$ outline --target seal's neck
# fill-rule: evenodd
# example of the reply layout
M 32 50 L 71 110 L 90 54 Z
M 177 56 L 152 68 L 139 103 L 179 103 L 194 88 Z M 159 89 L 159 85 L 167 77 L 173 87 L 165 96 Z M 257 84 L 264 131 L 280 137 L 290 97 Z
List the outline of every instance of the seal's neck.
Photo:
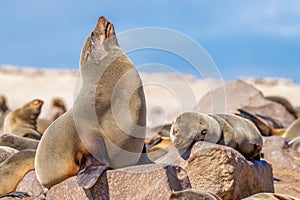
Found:
M 208 133 L 206 135 L 204 141 L 210 142 L 213 143 L 217 143 L 221 138 L 222 134 L 222 130 L 220 124 L 212 117 L 208 115 L 205 117 L 209 118 L 206 120 L 209 124 Z

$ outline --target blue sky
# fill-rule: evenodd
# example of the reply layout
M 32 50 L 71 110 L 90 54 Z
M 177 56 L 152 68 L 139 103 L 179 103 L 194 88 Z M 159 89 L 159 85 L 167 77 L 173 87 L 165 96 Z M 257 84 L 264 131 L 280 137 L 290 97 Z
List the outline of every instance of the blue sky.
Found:
M 117 0 L 108 1 L 90 0 L 86 1 L 56 0 L 49 1 L 33 0 L 8 0 L 0 2 L 0 23 L 1 27 L 0 36 L 0 64 L 9 64 L 24 66 L 78 69 L 79 57 L 82 46 L 87 36 L 93 28 L 99 16 L 104 15 L 114 24 L 118 34 L 135 28 L 152 27 L 160 27 L 174 30 L 184 34 L 196 41 L 203 46 L 216 64 L 223 78 L 229 80 L 242 76 L 267 77 L 284 77 L 300 82 L 300 2 L 288 0 L 282 1 L 261 1 L 257 0 L 251 1 L 205 1 L 195 0 L 191 1 L 165 0 L 142 1 L 138 0 L 116 1 Z M 157 50 L 145 50 L 143 51 L 130 53 L 129 56 L 136 65 L 141 65 L 149 63 L 157 63 L 169 66 L 182 73 L 194 74 L 192 67 L 184 60 Z

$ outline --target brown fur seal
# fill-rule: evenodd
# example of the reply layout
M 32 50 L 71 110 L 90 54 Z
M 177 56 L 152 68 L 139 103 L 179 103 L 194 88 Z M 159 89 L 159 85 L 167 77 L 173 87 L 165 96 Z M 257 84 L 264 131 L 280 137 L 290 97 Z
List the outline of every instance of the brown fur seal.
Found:
M 268 97 L 264 97 L 267 99 L 275 102 L 280 104 L 285 107 L 287 111 L 291 113 L 296 119 L 299 117 L 297 112 L 293 105 L 285 98 L 280 96 L 266 96 Z
M 236 114 L 238 115 L 249 120 L 253 122 L 259 130 L 262 135 L 266 136 L 277 135 L 282 136 L 286 129 L 286 124 L 270 116 L 254 113 L 253 112 L 241 109 L 238 109 L 239 112 Z
M 18 152 L 8 158 L 0 164 L 0 195 L 1 195 L 9 193 L 14 192 L 18 184 L 29 171 L 34 169 L 35 150 L 25 150 Z
M 235 115 L 229 114 L 223 114 L 209 115 L 198 113 L 190 112 L 186 112 L 177 117 L 176 120 L 171 129 L 170 135 L 175 147 L 182 151 L 186 151 L 195 141 L 205 141 L 213 143 L 222 144 L 232 147 L 236 149 L 245 156 L 248 160 L 255 159 L 260 159 L 260 152 L 262 148 L 263 144 L 262 137 L 260 133 L 253 123 L 247 120 Z
M 12 155 L 18 152 L 19 151 L 10 147 L 4 146 L 0 146 L 0 163 L 2 162 Z
M 5 96 L 1 95 L 0 98 L 0 127 L 2 127 L 4 122 L 4 120 L 7 115 L 10 111 L 10 110 L 7 105 Z
M 13 134 L 34 139 L 39 139 L 41 138 L 41 134 L 37 131 L 36 122 L 37 119 L 40 113 L 42 105 L 43 105 L 43 101 L 38 99 L 34 99 L 20 108 L 16 109 L 9 113 L 5 119 L 4 124 L 4 133 L 7 134 Z
M 51 104 L 50 111 L 45 118 L 39 119 L 37 119 L 37 130 L 41 133 L 43 134 L 45 131 L 50 125 L 50 124 L 67 111 L 66 105 L 62 98 L 57 97 L 52 99 Z
M 136 164 L 140 157 L 143 148 L 145 135 L 146 109 L 144 94 L 140 78 L 129 58 L 125 55 L 118 45 L 115 35 L 114 27 L 105 17 L 100 17 L 95 28 L 86 41 L 81 54 L 80 63 L 80 90 L 72 108 L 50 125 L 44 134 L 37 149 L 37 154 L 35 163 L 37 176 L 41 184 L 48 188 L 79 172 L 78 177 L 79 184 L 85 188 L 91 188 L 102 173 L 109 167 L 114 168 L 118 168 Z M 97 158 L 99 163 L 94 163 Z
M 31 149 L 37 149 L 38 143 L 39 145 L 39 140 L 31 139 L 32 138 L 27 138 L 11 134 L 5 134 L 0 137 L 0 146 L 5 146 L 10 147 L 16 149 L 20 151 L 20 150 Z

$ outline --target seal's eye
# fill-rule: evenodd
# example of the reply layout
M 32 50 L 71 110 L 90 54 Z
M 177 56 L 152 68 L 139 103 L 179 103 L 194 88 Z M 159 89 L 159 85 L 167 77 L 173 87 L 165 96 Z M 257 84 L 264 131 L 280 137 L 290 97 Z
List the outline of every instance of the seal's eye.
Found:
M 205 129 L 201 131 L 201 135 L 206 135 L 207 134 L 207 130 Z

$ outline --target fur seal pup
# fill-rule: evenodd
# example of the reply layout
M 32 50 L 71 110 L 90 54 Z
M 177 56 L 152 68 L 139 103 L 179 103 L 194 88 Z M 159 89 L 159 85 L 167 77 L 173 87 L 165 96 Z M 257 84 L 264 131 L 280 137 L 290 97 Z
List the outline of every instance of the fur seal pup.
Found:
M 5 146 L 0 146 L 0 163 L 2 162 L 12 155 L 18 152 L 18 150 Z
M 0 195 L 2 195 L 10 193 L 15 191 L 18 184 L 29 171 L 34 169 L 34 162 L 36 151 L 34 150 L 24 150 L 18 152 L 11 156 L 1 163 L 0 164 Z
M 106 18 L 100 17 L 95 28 L 88 37 L 82 50 L 80 61 L 80 71 L 81 83 L 78 95 L 73 104 L 73 108 L 68 111 L 63 115 L 51 124 L 44 134 L 38 147 L 35 164 L 38 179 L 43 186 L 49 188 L 71 176 L 78 174 L 77 179 L 79 184 L 87 189 L 92 187 L 104 171 L 109 168 L 118 168 L 136 164 L 140 157 L 144 146 L 146 115 L 146 105 L 141 80 L 132 63 L 119 47 L 115 34 L 114 27 Z
M 43 105 L 43 101 L 38 99 L 35 99 L 27 103 L 22 107 L 14 110 L 8 114 L 4 121 L 4 134 L 13 134 L 34 139 L 39 139 L 41 138 L 41 134 L 37 131 L 36 121 L 40 113 L 42 105 Z
M 262 137 L 260 133 L 253 123 L 250 122 L 250 121 L 238 116 L 230 114 L 222 114 L 208 115 L 199 113 L 191 112 L 186 112 L 177 117 L 171 129 L 170 136 L 173 143 L 175 147 L 184 152 L 190 148 L 192 144 L 196 141 L 205 141 L 213 143 L 226 145 L 234 148 L 244 155 L 248 160 L 255 159 L 260 159 L 260 154 L 263 144 Z
M 10 147 L 17 150 L 33 149 L 37 149 L 38 143 L 39 145 L 39 140 L 28 138 L 23 137 L 11 134 L 5 134 L 0 137 L 0 146 L 5 146 Z

